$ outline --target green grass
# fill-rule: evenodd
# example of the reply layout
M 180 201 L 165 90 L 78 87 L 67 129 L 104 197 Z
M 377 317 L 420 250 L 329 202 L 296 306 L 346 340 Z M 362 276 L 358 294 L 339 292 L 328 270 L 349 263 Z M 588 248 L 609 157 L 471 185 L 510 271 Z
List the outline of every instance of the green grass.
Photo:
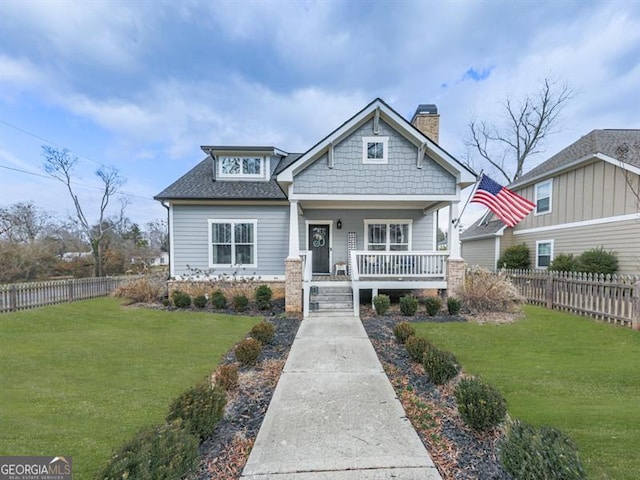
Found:
M 640 333 L 624 328 L 596 322 L 592 320 L 537 307 L 526 306 L 526 319 L 507 325 L 482 325 L 470 323 L 432 323 L 414 324 L 417 334 L 424 335 L 439 346 L 455 353 L 468 373 L 478 375 L 498 388 L 506 398 L 510 415 L 536 425 L 547 424 L 561 429 L 570 435 L 579 447 L 582 460 L 590 479 L 636 479 L 640 470 L 640 456 L 637 452 L 640 439 Z
M 73 457 L 74 478 L 91 479 L 116 448 L 129 439 L 142 427 L 163 422 L 171 400 L 216 368 L 223 354 L 242 338 L 258 320 L 254 318 L 191 312 L 171 312 L 121 307 L 116 299 L 105 298 L 9 314 L 0 315 L 0 455 L 65 455 Z

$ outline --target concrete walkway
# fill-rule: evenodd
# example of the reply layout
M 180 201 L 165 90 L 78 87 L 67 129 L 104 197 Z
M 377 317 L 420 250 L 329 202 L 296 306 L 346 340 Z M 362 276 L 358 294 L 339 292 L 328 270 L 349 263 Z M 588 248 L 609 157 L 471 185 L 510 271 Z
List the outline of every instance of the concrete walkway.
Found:
M 242 474 L 242 479 L 249 480 L 335 480 L 380 480 L 384 479 L 407 480 L 435 480 L 441 478 L 426 450 L 405 414 L 367 336 L 360 320 L 356 317 L 336 317 L 317 315 L 304 320 L 300 327 L 253 448 Z

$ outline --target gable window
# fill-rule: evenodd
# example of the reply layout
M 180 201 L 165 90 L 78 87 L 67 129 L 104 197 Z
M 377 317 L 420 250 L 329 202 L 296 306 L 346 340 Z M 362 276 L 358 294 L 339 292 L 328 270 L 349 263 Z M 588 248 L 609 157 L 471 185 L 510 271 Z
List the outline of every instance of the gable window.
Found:
M 371 137 L 363 137 L 363 163 L 368 164 L 388 164 L 388 137 L 373 136 Z
M 264 157 L 219 157 L 218 162 L 218 176 L 222 178 L 226 177 L 231 178 L 262 178 L 264 175 Z
M 539 183 L 535 185 L 535 196 L 536 210 L 535 215 L 545 214 L 551 212 L 552 202 L 552 180 L 547 180 L 547 181 Z
M 411 238 L 411 227 L 412 225 L 410 220 L 365 220 L 365 236 L 367 240 L 366 249 L 373 251 L 406 251 L 410 250 Z
M 257 220 L 209 220 L 209 261 L 210 267 L 231 267 L 237 265 L 249 267 L 254 267 L 257 265 L 256 256 L 256 238 Z
M 545 240 L 541 241 L 536 241 L 536 269 L 544 269 L 548 268 L 553 258 L 553 240 Z

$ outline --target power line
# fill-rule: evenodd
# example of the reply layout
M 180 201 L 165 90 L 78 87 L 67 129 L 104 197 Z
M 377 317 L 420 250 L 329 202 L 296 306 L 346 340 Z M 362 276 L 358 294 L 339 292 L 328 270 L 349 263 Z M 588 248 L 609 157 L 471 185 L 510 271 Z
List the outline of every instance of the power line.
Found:
M 55 179 L 47 175 L 37 173 L 4 165 L 0 165 L 0 168 L 2 168 L 13 171 L 26 174 L 43 178 L 49 180 L 56 181 Z M 153 198 L 143 196 L 122 191 L 121 193 L 127 196 L 148 200 L 155 201 Z M 83 187 L 102 191 L 103 189 L 100 187 L 74 182 L 70 182 L 74 185 Z

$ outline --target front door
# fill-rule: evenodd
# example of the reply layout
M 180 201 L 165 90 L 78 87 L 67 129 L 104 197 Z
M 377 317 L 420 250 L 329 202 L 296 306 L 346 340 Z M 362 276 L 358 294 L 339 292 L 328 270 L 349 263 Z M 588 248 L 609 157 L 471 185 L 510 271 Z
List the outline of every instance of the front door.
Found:
M 330 274 L 330 226 L 328 225 L 310 224 L 308 233 L 309 243 L 308 247 L 312 252 L 312 271 L 316 274 Z

